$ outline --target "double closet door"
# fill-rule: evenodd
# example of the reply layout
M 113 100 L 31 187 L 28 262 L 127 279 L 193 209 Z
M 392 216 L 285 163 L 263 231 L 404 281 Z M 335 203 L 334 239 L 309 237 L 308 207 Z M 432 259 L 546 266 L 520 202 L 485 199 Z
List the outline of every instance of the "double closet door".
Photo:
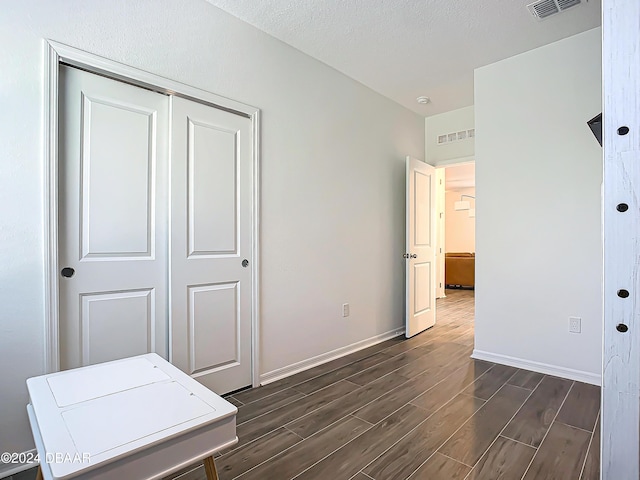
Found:
M 252 262 L 253 149 L 251 120 L 245 116 L 172 95 L 167 95 L 62 65 L 60 73 L 59 193 L 58 204 L 60 368 L 68 369 L 155 351 L 219 394 L 251 385 L 252 360 L 251 356 Z

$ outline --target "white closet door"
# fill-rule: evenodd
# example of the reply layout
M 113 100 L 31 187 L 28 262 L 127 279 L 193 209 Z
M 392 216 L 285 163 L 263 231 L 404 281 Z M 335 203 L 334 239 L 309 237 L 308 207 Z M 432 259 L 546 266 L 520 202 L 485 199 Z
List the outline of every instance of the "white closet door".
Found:
M 149 352 L 167 356 L 167 210 L 166 199 L 169 114 L 169 97 L 69 67 L 61 67 L 60 77 L 59 225 L 60 307 L 60 356 L 62 370 Z
M 249 118 L 177 97 L 172 97 L 171 198 L 171 362 L 217 393 L 221 394 L 251 385 L 252 240 L 253 173 L 252 168 L 252 125 Z

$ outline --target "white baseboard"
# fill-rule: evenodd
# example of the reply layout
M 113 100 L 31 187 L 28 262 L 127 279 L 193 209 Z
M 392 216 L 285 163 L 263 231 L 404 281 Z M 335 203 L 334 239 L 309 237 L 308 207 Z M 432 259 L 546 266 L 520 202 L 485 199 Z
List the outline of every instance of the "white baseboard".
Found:
M 0 479 L 14 475 L 21 472 L 38 466 L 38 463 L 16 464 L 8 464 L 0 462 Z M 21 456 L 28 458 L 34 458 L 36 454 L 36 449 L 33 449 L 22 453 Z
M 471 357 L 475 359 L 506 365 L 536 372 L 546 374 L 578 381 L 599 386 L 601 385 L 601 375 L 592 373 L 543 363 L 515 357 L 478 350 L 474 349 Z
M 264 385 L 328 362 L 371 346 L 396 337 L 404 333 L 404 329 L 394 329 L 394 330 L 363 340 L 305 360 L 260 375 L 260 384 Z

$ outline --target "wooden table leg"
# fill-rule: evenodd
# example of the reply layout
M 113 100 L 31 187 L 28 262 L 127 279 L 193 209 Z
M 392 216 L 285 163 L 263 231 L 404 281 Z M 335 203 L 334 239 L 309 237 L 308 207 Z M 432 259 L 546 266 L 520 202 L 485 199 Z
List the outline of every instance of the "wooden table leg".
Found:
M 36 477 L 36 480 L 43 480 L 43 476 L 41 467 L 39 464 Z
M 208 480 L 219 480 L 218 477 L 214 459 L 213 456 L 208 456 L 210 457 L 205 458 L 204 463 L 206 474 Z

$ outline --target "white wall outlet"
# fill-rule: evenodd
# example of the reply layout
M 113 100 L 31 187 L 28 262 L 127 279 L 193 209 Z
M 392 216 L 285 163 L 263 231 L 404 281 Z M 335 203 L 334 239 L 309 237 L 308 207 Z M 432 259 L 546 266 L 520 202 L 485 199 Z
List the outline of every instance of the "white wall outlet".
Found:
M 581 333 L 581 318 L 579 317 L 569 317 L 569 332 L 572 333 Z
M 344 317 L 348 317 L 350 314 L 350 307 L 348 303 L 346 303 L 342 305 L 342 316 Z

